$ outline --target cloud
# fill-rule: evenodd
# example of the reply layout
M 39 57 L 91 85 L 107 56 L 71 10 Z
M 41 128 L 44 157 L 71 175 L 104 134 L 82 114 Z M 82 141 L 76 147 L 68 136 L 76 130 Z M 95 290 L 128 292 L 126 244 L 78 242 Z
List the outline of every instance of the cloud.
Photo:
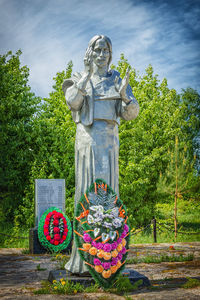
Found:
M 174 3 L 170 1 L 159 1 L 119 0 L 101 1 L 89 0 L 83 1 L 51 0 L 47 1 L 39 0 L 30 1 L 26 0 L 0 0 L 0 27 L 1 53 L 11 50 L 23 49 L 22 63 L 27 64 L 30 69 L 30 84 L 33 90 L 40 96 L 48 96 L 53 83 L 52 79 L 56 72 L 65 69 L 69 60 L 73 61 L 75 71 L 82 70 L 84 53 L 90 38 L 96 34 L 105 34 L 111 38 L 113 45 L 113 62 L 116 63 L 122 52 L 132 65 L 142 73 L 150 62 L 161 79 L 166 76 L 170 86 L 179 89 L 190 85 L 198 89 L 199 63 L 199 29 L 200 25 L 198 18 L 200 8 L 197 1 L 184 1 L 178 0 Z

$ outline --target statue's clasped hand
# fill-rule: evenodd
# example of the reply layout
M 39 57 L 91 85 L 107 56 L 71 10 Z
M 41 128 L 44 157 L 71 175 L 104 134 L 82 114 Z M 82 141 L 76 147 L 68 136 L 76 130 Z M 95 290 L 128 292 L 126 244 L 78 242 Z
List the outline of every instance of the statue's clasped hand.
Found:
M 127 87 L 129 83 L 129 73 L 130 71 L 129 66 L 126 71 L 126 73 L 123 79 L 119 82 L 119 78 L 118 76 L 116 77 L 114 82 L 116 91 L 119 92 L 120 95 L 123 102 L 124 101 L 125 103 L 129 103 L 130 101 L 131 100 L 127 98 L 126 91 Z

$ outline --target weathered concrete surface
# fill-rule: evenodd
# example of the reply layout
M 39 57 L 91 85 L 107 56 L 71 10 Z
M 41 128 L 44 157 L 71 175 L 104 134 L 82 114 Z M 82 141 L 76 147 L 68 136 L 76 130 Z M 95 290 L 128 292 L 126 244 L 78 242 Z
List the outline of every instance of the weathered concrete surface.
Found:
M 190 262 L 164 262 L 156 264 L 154 263 L 149 264 L 143 263 L 133 265 L 131 264 L 126 267 L 131 268 L 148 277 L 151 280 L 152 288 L 143 288 L 129 295 L 133 299 L 165 299 L 169 300 L 196 299 L 200 299 L 200 288 L 184 289 L 179 287 L 186 281 L 185 277 L 195 277 L 200 279 L 200 242 L 194 243 L 181 243 L 173 244 L 175 250 L 168 250 L 172 244 L 157 244 L 133 245 L 130 250 L 129 258 L 140 256 L 148 255 L 179 254 L 188 255 L 190 252 L 194 254 L 195 260 Z M 41 280 L 47 280 L 49 271 L 55 269 L 57 264 L 54 260 L 53 262 L 50 255 L 28 255 L 22 254 L 22 249 L 0 249 L 0 298 L 4 300 L 7 299 L 23 299 L 21 300 L 36 299 L 44 300 L 53 299 L 96 299 L 106 297 L 107 300 L 116 299 L 126 299 L 122 296 L 111 294 L 100 293 L 84 294 L 78 294 L 70 296 L 66 295 L 34 295 L 33 291 L 41 286 Z M 39 264 L 41 269 L 47 269 L 43 271 L 37 270 Z

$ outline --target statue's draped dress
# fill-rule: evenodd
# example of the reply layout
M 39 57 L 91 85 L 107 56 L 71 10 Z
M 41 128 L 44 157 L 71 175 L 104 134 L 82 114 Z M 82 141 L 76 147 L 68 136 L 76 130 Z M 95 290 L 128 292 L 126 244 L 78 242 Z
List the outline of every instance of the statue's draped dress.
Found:
M 115 71 L 111 71 L 108 76 L 99 81 L 89 81 L 86 87 L 86 96 L 78 89 L 76 84 L 81 79 L 81 74 L 77 73 L 70 79 L 66 80 L 63 84 L 63 88 L 68 105 L 72 112 L 73 118 L 77 125 L 75 147 L 75 182 L 76 186 L 75 193 L 75 207 L 81 196 L 94 181 L 98 178 L 104 179 L 112 188 L 119 195 L 119 187 L 118 180 L 119 176 L 118 165 L 119 148 L 118 127 L 120 117 L 126 120 L 134 119 L 138 115 L 139 109 L 138 103 L 132 93 L 131 87 L 127 86 L 127 105 L 122 101 L 118 92 L 116 91 L 114 83 L 115 77 L 120 75 Z M 74 242 L 70 260 L 65 266 L 68 271 L 75 274 L 82 274 L 88 271 L 79 255 Z

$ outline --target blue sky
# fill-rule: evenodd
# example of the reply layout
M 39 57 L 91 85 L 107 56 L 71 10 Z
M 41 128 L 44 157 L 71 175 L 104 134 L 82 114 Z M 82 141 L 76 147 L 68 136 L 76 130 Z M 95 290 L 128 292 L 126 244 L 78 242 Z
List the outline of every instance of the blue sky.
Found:
M 189 86 L 199 91 L 200 67 L 200 0 L 176 0 L 172 1 L 158 0 L 75 0 L 0 0 L 0 53 L 4 54 L 10 49 L 15 53 L 20 48 L 23 53 L 21 57 L 22 64 L 26 64 L 30 69 L 29 83 L 36 95 L 45 97 L 52 91 L 53 77 L 57 72 L 65 69 L 71 59 L 74 65 L 73 71 L 82 71 L 84 53 L 90 38 L 97 34 L 107 35 L 112 40 L 113 48 L 113 63 L 117 64 L 122 52 L 131 64 L 142 75 L 146 67 L 151 63 L 160 80 L 167 78 L 169 87 L 174 88 L 179 92 Z

